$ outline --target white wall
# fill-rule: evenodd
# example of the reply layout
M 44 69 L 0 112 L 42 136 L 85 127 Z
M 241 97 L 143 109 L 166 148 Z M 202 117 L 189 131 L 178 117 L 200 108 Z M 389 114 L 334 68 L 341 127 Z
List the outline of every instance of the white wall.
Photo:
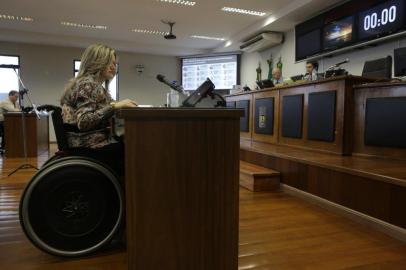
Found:
M 294 30 L 285 33 L 285 42 L 281 45 L 272 48 L 262 52 L 250 53 L 245 53 L 242 55 L 241 72 L 241 84 L 244 85 L 246 84 L 253 89 L 255 87 L 256 71 L 255 71 L 261 61 L 262 79 L 266 79 L 268 74 L 268 65 L 266 61 L 272 53 L 275 63 L 276 63 L 281 55 L 282 56 L 283 68 L 283 77 L 288 78 L 291 76 L 305 73 L 305 62 L 295 63 L 295 47 Z M 355 75 L 361 75 L 363 67 L 365 61 L 385 57 L 390 54 L 393 58 L 393 49 L 406 46 L 406 39 L 396 40 L 376 46 L 359 50 L 355 50 L 329 58 L 325 58 L 319 61 L 319 72 L 322 72 L 332 65 L 348 58 L 351 62 L 342 66 L 342 67 L 349 71 L 350 74 Z
M 80 59 L 82 53 L 85 49 L 42 45 L 24 44 L 18 43 L 0 42 L 0 54 L 20 55 L 21 75 L 26 87 L 30 90 L 30 94 L 34 103 L 39 104 L 53 104 L 58 105 L 64 86 L 73 75 L 73 59 Z M 158 73 L 164 74 L 170 80 L 180 80 L 180 62 L 178 58 L 174 57 L 118 52 L 119 64 L 119 91 L 120 99 L 125 98 L 136 99 L 139 104 L 148 104 L 158 106 L 163 105 L 166 101 L 166 94 L 169 88 L 159 82 L 155 78 Z M 137 74 L 135 67 L 138 64 L 143 64 L 145 68 L 143 75 Z M 51 126 L 51 141 L 55 141 L 54 133 Z

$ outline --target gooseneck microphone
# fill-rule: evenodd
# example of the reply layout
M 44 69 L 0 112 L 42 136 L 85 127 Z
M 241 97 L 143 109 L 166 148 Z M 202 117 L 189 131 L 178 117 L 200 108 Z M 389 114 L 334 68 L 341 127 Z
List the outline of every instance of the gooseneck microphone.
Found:
M 339 65 L 345 64 L 350 62 L 350 61 L 347 57 L 347 59 L 341 62 L 335 64 L 336 67 L 341 66 Z
M 347 59 L 341 62 L 339 62 L 329 67 L 327 70 L 330 70 L 340 66 L 343 64 L 349 63 L 350 61 L 348 58 Z
M 183 88 L 181 86 L 177 85 L 174 84 L 165 79 L 165 76 L 164 76 L 160 74 L 159 73 L 156 77 L 158 81 L 159 81 L 170 87 L 172 89 L 180 93 L 183 93 Z

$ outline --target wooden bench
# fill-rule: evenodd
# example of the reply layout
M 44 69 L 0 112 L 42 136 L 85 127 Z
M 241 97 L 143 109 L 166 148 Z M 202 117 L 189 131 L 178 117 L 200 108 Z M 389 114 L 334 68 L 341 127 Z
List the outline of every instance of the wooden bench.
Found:
M 248 162 L 240 161 L 240 186 L 241 186 L 255 192 L 260 191 L 271 191 L 279 189 L 280 173 L 274 170 L 259 166 Z

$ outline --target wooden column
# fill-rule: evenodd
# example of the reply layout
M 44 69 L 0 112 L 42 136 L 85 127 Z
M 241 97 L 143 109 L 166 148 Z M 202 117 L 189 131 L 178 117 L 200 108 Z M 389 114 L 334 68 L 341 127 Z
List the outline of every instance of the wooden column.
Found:
M 128 269 L 147 270 L 163 269 L 168 270 L 236 270 L 238 266 L 239 145 L 239 121 L 242 111 L 233 109 L 190 109 L 141 108 L 122 110 L 119 115 L 125 119 L 127 227 Z

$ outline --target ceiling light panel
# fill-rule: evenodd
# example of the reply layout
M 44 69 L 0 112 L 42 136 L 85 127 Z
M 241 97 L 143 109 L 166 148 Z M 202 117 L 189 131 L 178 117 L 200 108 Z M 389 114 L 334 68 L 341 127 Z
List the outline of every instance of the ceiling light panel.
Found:
M 197 3 L 192 1 L 175 0 L 156 0 L 159 2 L 173 4 L 185 6 L 193 6 Z
M 33 20 L 33 18 L 21 16 L 8 15 L 4 14 L 0 14 L 0 19 L 7 20 L 21 21 L 28 22 L 32 22 Z
M 195 35 L 190 36 L 193 38 L 200 39 L 213 40 L 220 41 L 224 41 L 227 39 L 223 38 L 213 37 L 205 36 Z
M 131 29 L 132 32 L 145 34 L 160 35 L 164 35 L 162 36 L 169 34 L 169 32 L 165 32 L 156 30 L 140 29 Z
M 95 25 L 79 23 L 69 22 L 63 22 L 65 21 L 61 22 L 61 25 L 72 27 L 82 28 L 95 29 L 102 30 L 106 30 L 107 28 L 107 26 L 99 25 Z
M 242 14 L 247 15 L 259 16 L 261 17 L 267 14 L 264 12 L 249 10 L 237 8 L 229 7 L 223 7 L 221 10 L 226 12 Z

